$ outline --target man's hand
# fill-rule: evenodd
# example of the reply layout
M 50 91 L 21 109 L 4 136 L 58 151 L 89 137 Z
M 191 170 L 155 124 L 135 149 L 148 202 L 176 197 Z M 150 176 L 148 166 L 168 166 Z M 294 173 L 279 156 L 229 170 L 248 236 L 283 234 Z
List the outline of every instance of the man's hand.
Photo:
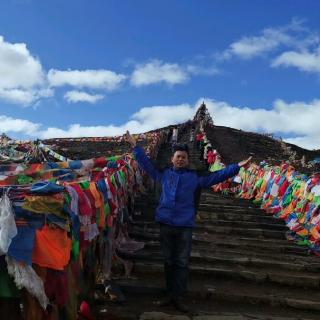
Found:
M 128 132 L 130 131 L 127 131 L 124 137 L 125 138 L 125 142 L 126 140 L 131 146 L 133 149 L 136 145 L 136 139 Z
M 239 167 L 245 167 L 249 165 L 251 161 L 252 157 L 251 155 L 249 158 L 238 163 Z

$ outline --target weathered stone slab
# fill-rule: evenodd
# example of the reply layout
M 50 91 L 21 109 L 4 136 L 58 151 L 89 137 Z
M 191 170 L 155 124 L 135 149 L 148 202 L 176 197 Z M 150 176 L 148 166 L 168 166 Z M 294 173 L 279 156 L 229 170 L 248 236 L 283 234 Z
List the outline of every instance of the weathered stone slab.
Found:
M 218 315 L 214 315 L 198 316 L 194 317 L 193 320 L 244 320 L 249 319 L 246 317 L 241 316 L 243 315 L 230 315 L 216 314 Z
M 140 316 L 139 320 L 191 320 L 188 316 L 182 315 L 170 315 L 162 312 L 158 312 L 152 311 L 154 312 L 146 312 L 140 315 Z
M 316 310 L 320 311 L 320 302 L 315 301 L 303 300 L 298 300 L 287 298 L 285 300 L 289 306 L 296 308 L 303 309 L 312 310 Z

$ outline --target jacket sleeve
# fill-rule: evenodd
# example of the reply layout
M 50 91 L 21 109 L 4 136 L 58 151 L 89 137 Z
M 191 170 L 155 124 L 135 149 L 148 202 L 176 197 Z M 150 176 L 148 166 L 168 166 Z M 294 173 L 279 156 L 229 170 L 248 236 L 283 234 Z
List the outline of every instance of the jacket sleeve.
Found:
M 138 163 L 139 167 L 144 171 L 153 179 L 159 182 L 162 178 L 162 173 L 158 170 L 155 168 L 150 159 L 145 153 L 143 149 L 143 148 L 137 146 L 133 148 L 133 153 L 135 158 Z
M 224 181 L 229 178 L 234 176 L 239 172 L 240 168 L 237 164 L 232 164 L 223 169 L 208 174 L 204 176 L 198 176 L 198 183 L 200 187 L 205 188 L 209 188 L 213 185 Z

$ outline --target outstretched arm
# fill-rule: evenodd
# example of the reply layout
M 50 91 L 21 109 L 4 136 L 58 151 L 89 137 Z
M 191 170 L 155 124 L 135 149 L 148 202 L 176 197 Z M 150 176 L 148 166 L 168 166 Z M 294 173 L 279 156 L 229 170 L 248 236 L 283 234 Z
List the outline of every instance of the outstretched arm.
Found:
M 130 143 L 130 144 L 133 149 L 133 153 L 137 162 L 138 162 L 139 167 L 144 171 L 152 178 L 159 181 L 162 179 L 162 173 L 155 168 L 150 159 L 145 153 L 143 149 L 143 148 L 140 147 L 136 145 L 136 141 L 134 137 L 127 131 L 125 135 L 125 140 Z
M 249 157 L 248 159 L 242 161 L 237 164 L 230 165 L 223 169 L 216 171 L 205 176 L 199 177 L 198 178 L 198 182 L 201 188 L 210 188 L 212 185 L 225 181 L 225 180 L 234 176 L 238 173 L 241 167 L 246 167 L 250 162 L 252 158 L 253 157 Z

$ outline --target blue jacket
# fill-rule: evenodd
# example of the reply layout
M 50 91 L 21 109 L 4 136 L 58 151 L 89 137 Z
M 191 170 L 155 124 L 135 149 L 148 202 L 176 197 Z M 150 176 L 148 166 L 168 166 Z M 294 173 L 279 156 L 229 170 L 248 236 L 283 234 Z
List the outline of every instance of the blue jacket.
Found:
M 173 226 L 193 227 L 195 224 L 194 218 L 195 214 L 195 193 L 198 188 L 209 188 L 213 185 L 221 182 L 235 175 L 239 172 L 239 167 L 237 163 L 229 166 L 224 169 L 202 176 L 198 176 L 196 171 L 188 169 L 175 169 L 174 167 L 165 169 L 163 172 L 156 169 L 141 147 L 134 147 L 133 153 L 141 169 L 143 170 L 156 181 L 160 182 L 162 186 L 162 193 L 160 198 L 160 202 L 156 210 L 155 218 L 156 222 L 167 224 Z

